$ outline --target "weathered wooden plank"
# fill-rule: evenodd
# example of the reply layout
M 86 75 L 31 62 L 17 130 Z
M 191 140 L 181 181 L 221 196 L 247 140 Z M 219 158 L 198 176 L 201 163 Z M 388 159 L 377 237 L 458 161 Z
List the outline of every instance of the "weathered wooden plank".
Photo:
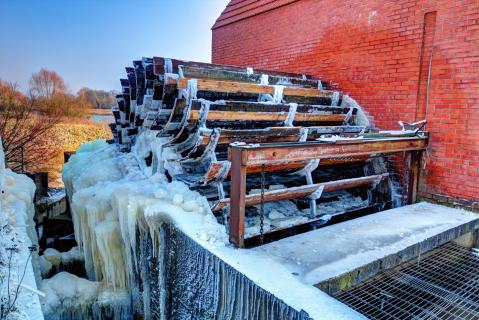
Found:
M 245 210 L 246 176 L 246 167 L 242 163 L 242 154 L 241 150 L 237 149 L 232 151 L 232 155 L 231 159 L 232 165 L 232 181 L 230 195 L 231 200 L 230 217 L 230 227 L 229 238 L 230 242 L 240 248 L 244 247 L 244 230 Z
M 333 143 L 312 142 L 294 143 L 263 144 L 249 145 L 237 145 L 231 146 L 232 152 L 236 149 L 242 150 L 242 164 L 248 166 L 259 165 L 263 163 L 279 163 L 300 160 L 347 158 L 375 154 L 383 154 L 407 151 L 413 151 L 426 149 L 427 143 L 427 138 L 413 137 L 415 138 L 396 138 L 372 140 L 367 140 L 355 143 L 337 145 Z
M 197 79 L 197 91 L 212 91 L 228 93 L 267 94 L 273 95 L 275 90 L 275 86 L 240 82 L 206 79 Z M 331 98 L 335 92 L 309 88 L 303 88 L 285 87 L 283 90 L 283 96 L 306 97 L 322 97 Z M 180 89 L 188 89 L 188 81 L 191 79 L 185 78 L 180 78 L 177 82 L 177 87 Z
M 323 192 L 328 192 L 340 190 L 344 190 L 368 185 L 382 180 L 388 177 L 390 175 L 386 173 L 379 175 L 374 175 L 350 179 L 346 179 L 310 185 L 305 185 L 297 187 L 288 188 L 265 192 L 264 195 L 264 201 L 267 202 L 294 199 L 308 196 L 310 195 L 323 186 Z M 251 194 L 245 196 L 244 202 L 246 207 L 257 205 L 261 203 L 261 194 Z M 221 199 L 212 207 L 212 211 L 220 211 L 230 205 L 230 199 Z
M 408 194 L 408 204 L 413 204 L 417 202 L 417 195 L 419 184 L 420 175 L 421 159 L 421 152 L 415 151 L 410 154 L 411 158 L 410 165 Z
M 195 68 L 200 68 L 214 70 L 234 71 L 241 72 L 246 72 L 247 68 L 238 66 L 231 65 L 215 64 L 209 63 L 188 61 L 173 59 L 168 59 L 171 61 L 172 71 L 174 73 L 178 73 L 179 66 L 185 66 Z M 254 73 L 264 74 L 281 77 L 302 78 L 311 79 L 311 75 L 306 75 L 295 73 L 277 71 L 269 70 L 258 69 L 254 69 Z M 153 57 L 154 73 L 157 75 L 162 75 L 166 72 L 165 65 L 166 58 L 160 57 Z
M 302 161 L 290 161 L 286 162 L 269 164 L 265 165 L 265 172 L 271 172 L 288 170 L 301 169 L 308 164 L 311 160 L 304 160 Z M 358 156 L 356 157 L 350 157 L 327 159 L 322 159 L 319 165 L 322 166 L 328 166 L 349 163 L 365 162 L 370 156 Z M 251 166 L 247 166 L 247 173 L 257 173 L 261 172 L 262 165 L 255 165 Z
M 254 143 L 268 143 L 291 142 L 298 142 L 302 128 L 303 127 L 270 127 L 263 129 L 222 129 L 220 137 L 218 141 L 218 145 L 223 145 L 235 142 Z M 364 127 L 358 126 L 317 126 L 313 127 L 308 127 L 309 132 L 308 136 L 308 140 L 316 140 L 320 135 L 329 134 L 354 135 L 364 130 Z M 204 146 L 209 143 L 209 133 L 206 132 L 201 135 L 199 145 Z
M 262 78 L 266 74 L 268 74 L 268 84 L 273 85 L 285 85 L 312 88 L 316 88 L 320 87 L 319 82 L 321 80 L 306 79 L 299 75 L 276 75 L 260 72 L 258 69 L 251 74 L 247 73 L 246 67 L 239 70 L 232 70 L 213 68 L 206 68 L 203 66 L 193 66 L 181 65 L 179 66 L 182 70 L 182 75 L 187 78 L 205 78 L 221 80 L 226 80 L 242 82 L 260 83 Z M 325 86 L 327 84 L 322 82 L 321 86 Z
M 294 134 L 274 135 L 260 135 L 256 136 L 246 135 L 242 136 L 234 135 L 236 136 L 223 135 L 223 130 L 217 144 L 220 145 L 228 145 L 234 142 L 239 142 L 237 141 L 248 143 L 264 143 L 287 142 L 294 142 L 299 140 L 299 134 Z M 209 136 L 201 136 L 200 141 L 200 145 L 203 146 L 208 145 L 210 138 Z
M 299 170 L 304 168 L 310 161 L 292 161 L 292 162 L 276 164 L 269 164 L 264 167 L 265 172 L 274 172 L 292 170 Z M 361 156 L 363 157 L 349 158 L 327 159 L 320 162 L 319 166 L 327 166 L 343 164 L 348 163 L 356 163 L 365 161 L 370 157 L 366 156 Z M 208 171 L 205 175 L 205 181 L 214 180 L 217 176 L 218 171 L 222 168 L 222 161 L 218 162 L 213 162 L 210 167 Z M 248 166 L 246 170 L 247 170 L 247 174 L 259 173 L 262 169 L 262 165 L 258 165 L 254 166 Z M 231 172 L 230 170 L 226 176 L 231 176 Z
M 289 112 L 291 105 L 286 103 L 267 103 L 243 101 L 226 100 L 219 103 L 210 103 L 210 110 L 225 111 L 271 112 Z M 296 113 L 316 113 L 335 114 L 347 114 L 351 109 L 347 107 L 336 107 L 327 105 L 307 104 L 297 104 Z M 201 108 L 202 104 L 202 100 L 193 100 L 191 103 L 192 110 L 197 110 Z
M 245 112 L 241 111 L 220 111 L 210 110 L 208 113 L 208 120 L 213 121 L 219 121 L 223 120 L 228 121 L 284 121 L 288 118 L 288 113 Z M 297 113 L 294 119 L 295 121 L 310 122 L 343 122 L 345 118 L 345 115 L 339 114 L 329 114 L 307 113 Z M 190 113 L 190 119 L 196 120 L 199 119 L 200 114 L 199 110 L 192 110 Z

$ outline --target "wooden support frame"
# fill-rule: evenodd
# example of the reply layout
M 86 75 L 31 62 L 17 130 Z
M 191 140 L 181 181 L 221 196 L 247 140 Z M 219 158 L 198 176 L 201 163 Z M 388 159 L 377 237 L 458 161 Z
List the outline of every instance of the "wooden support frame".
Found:
M 247 166 L 242 161 L 244 149 L 240 148 L 231 148 L 231 157 L 230 159 L 232 164 L 230 197 L 231 201 L 230 212 L 230 229 L 229 238 L 231 243 L 232 243 L 237 247 L 244 248 L 244 232 L 245 210 L 246 186 L 246 170 Z
M 418 151 L 412 151 L 410 155 L 409 181 L 408 192 L 408 204 L 413 204 L 417 202 L 417 196 L 419 184 L 420 172 L 421 162 L 421 158 L 422 154 Z
M 244 232 L 245 210 L 247 203 L 248 196 L 246 194 L 246 177 L 249 167 L 257 166 L 264 164 L 268 165 L 285 163 L 293 161 L 304 161 L 316 159 L 337 159 L 364 156 L 373 156 L 379 154 L 388 154 L 409 151 L 413 151 L 418 154 L 417 161 L 420 161 L 420 152 L 427 147 L 428 137 L 407 138 L 396 138 L 372 140 L 340 145 L 329 143 L 308 142 L 300 143 L 286 143 L 254 145 L 231 145 L 229 149 L 229 158 L 231 162 L 230 220 L 230 227 L 229 238 L 231 243 L 240 248 L 244 248 Z M 417 171 L 420 167 L 418 162 Z M 254 204 L 254 200 L 249 202 Z

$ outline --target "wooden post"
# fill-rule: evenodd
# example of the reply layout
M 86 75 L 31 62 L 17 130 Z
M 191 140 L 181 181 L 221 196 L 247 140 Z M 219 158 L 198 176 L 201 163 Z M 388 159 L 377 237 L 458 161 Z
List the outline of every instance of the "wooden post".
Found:
M 229 238 L 231 243 L 240 248 L 244 248 L 244 231 L 245 209 L 246 179 L 246 166 L 243 164 L 242 159 L 243 152 L 241 148 L 235 147 L 231 147 L 231 187 L 230 196 L 231 200 L 230 207 L 230 231 Z
M 44 197 L 48 196 L 48 172 L 38 172 L 33 175 L 33 179 L 36 187 L 35 196 L 35 201 L 37 201 Z
M 421 151 L 412 151 L 411 154 L 409 185 L 408 192 L 408 204 L 413 204 L 417 202 L 417 194 L 418 190 L 420 173 L 421 161 Z

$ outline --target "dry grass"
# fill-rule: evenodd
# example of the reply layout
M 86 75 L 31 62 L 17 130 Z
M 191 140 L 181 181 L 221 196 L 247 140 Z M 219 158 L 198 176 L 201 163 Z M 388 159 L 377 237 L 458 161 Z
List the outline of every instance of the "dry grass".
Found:
M 41 164 L 39 171 L 48 171 L 49 175 L 49 183 L 50 187 L 59 187 L 63 186 L 61 179 L 61 173 L 63 162 L 63 155 L 64 151 L 74 151 L 84 142 L 100 139 L 111 139 L 111 132 L 108 126 L 86 119 L 64 118 L 62 121 L 55 125 L 49 133 L 47 138 L 55 150 L 56 155 L 53 160 L 48 160 Z

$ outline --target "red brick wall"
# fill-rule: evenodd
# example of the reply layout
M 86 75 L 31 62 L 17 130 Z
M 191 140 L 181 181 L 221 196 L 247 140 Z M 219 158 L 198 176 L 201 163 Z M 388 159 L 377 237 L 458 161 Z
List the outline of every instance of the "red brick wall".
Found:
M 317 77 L 337 83 L 342 90 L 348 93 L 370 112 L 377 126 L 386 129 L 398 128 L 397 120 L 410 121 L 426 117 L 431 137 L 426 170 L 421 189 L 423 195 L 437 194 L 479 202 L 479 0 L 441 0 L 394 1 L 386 0 L 301 0 L 213 29 L 213 62 L 312 74 Z M 429 67 L 432 54 L 432 66 L 429 80 Z M 427 97 L 429 82 L 429 100 Z

